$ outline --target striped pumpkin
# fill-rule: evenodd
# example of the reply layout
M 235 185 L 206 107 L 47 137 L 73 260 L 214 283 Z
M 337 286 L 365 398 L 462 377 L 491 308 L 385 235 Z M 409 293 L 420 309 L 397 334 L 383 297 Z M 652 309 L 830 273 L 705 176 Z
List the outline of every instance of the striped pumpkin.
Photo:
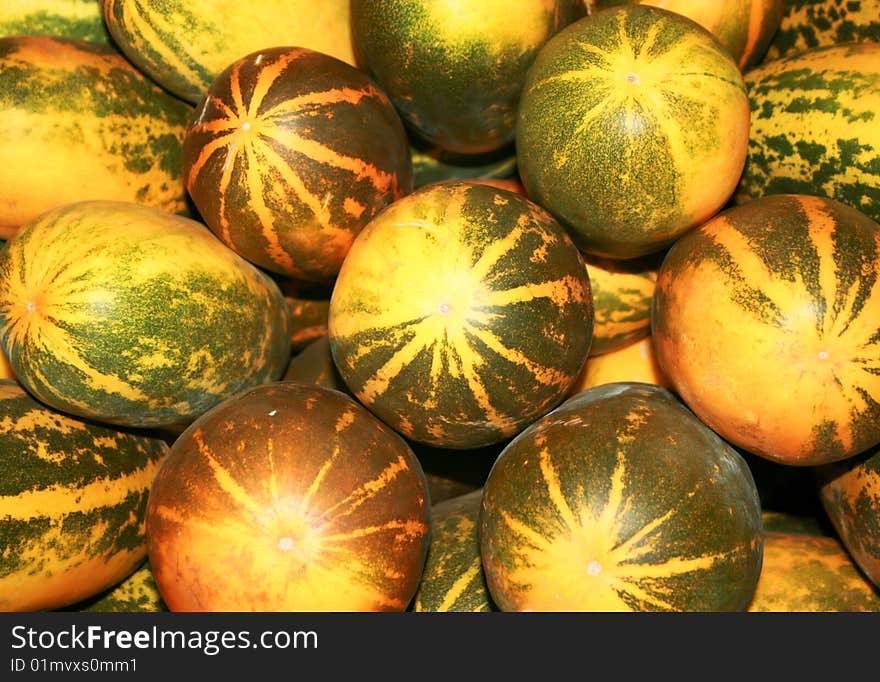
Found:
M 188 191 L 206 224 L 231 248 L 264 269 L 296 279 L 328 283 L 333 280 L 356 234 L 380 209 L 412 190 L 412 168 L 405 128 L 387 97 L 361 70 L 325 54 L 296 47 L 274 47 L 254 52 L 232 63 L 212 82 L 186 133 L 183 146 L 183 171 Z
M 762 569 L 752 598 L 746 611 L 751 612 L 880 612 L 880 591 L 861 573 L 837 538 L 800 533 L 766 532 L 764 537 Z
M 101 0 L 105 22 L 113 39 L 134 65 L 177 97 L 196 105 L 217 75 L 231 63 L 256 50 L 281 45 L 294 45 L 324 53 L 354 65 L 355 60 L 351 35 L 348 0 L 255 0 L 245 3 L 234 0 Z
M 880 222 L 880 41 L 818 48 L 766 63 L 749 72 L 745 77 L 751 104 L 751 134 L 745 168 L 735 194 L 737 204 L 768 194 L 795 193 L 828 197 L 853 206 Z
M 99 44 L 111 44 L 111 39 L 103 18 L 100 0 L 4 0 L 0 7 L 0 36 L 35 35 L 47 35 L 73 38 Z
M 145 519 L 148 491 L 168 447 L 163 440 L 73 418 L 41 404 L 14 382 L 0 379 L 0 611 L 33 611 L 63 608 L 104 591 L 131 573 L 146 556 Z
M 816 468 L 819 497 L 822 506 L 843 544 L 854 561 L 874 585 L 880 588 L 880 447 L 875 447 L 850 458 Z
M 484 487 L 480 521 L 481 556 L 490 594 L 502 611 L 742 611 L 750 601 L 760 572 L 762 552 L 761 506 L 754 481 L 742 457 L 681 404 L 667 389 L 651 385 L 623 382 L 599 386 L 576 395 L 528 427 L 508 444 L 495 462 Z
M 160 89 L 127 61 L 115 48 L 65 38 L 44 36 L 0 37 L 0 118 L 4 123 L 4 137 L 0 149 L 0 237 L 9 238 L 19 227 L 45 211 L 70 202 L 93 199 L 134 201 L 174 213 L 187 213 L 186 193 L 181 174 L 181 145 L 192 108 Z
M 584 258 L 592 289 L 594 314 L 593 339 L 590 350 L 591 357 L 621 349 L 650 334 L 650 309 L 660 258 L 656 257 L 623 260 L 604 258 L 587 254 Z
M 734 58 L 743 72 L 762 61 L 777 31 L 786 8 L 786 0 L 631 0 L 629 4 L 649 5 L 678 13 L 696 22 L 709 31 Z M 609 6 L 622 4 L 616 0 L 587 0 L 591 13 Z
M 340 374 L 352 393 L 380 418 L 411 440 L 439 447 L 468 449 L 502 441 L 560 402 L 575 379 L 588 353 L 592 330 L 592 298 L 583 258 L 560 225 L 538 206 L 520 194 L 471 181 L 451 181 L 425 186 L 388 206 L 358 235 L 339 273 L 331 297 L 328 324 L 331 352 Z
M 857 210 L 833 200 L 805 195 L 772 195 L 731 208 L 681 238 L 671 247 L 659 270 L 652 311 L 652 335 L 659 365 L 688 406 L 717 432 L 737 446 L 782 464 L 816 465 L 850 457 L 880 442 L 880 339 L 876 330 L 880 312 L 880 225 Z
M 329 302 L 332 286 L 312 286 L 308 283 L 300 282 L 286 278 L 275 278 L 284 295 L 290 315 L 290 326 L 291 352 L 295 354 L 303 350 L 314 341 L 327 336 L 327 318 L 329 310 Z
M 417 460 L 404 440 L 349 397 L 331 389 L 294 382 L 275 382 L 243 391 L 201 416 L 174 443 L 150 490 L 146 522 L 149 559 L 164 602 L 174 611 L 404 611 L 417 589 L 427 551 L 431 519 L 425 478 Z
M 705 29 L 681 15 L 651 6 L 626 5 L 587 16 L 562 30 L 543 46 L 528 72 L 519 107 L 516 134 L 517 166 L 528 195 L 565 225 L 580 248 L 587 253 L 614 258 L 634 258 L 662 250 L 689 229 L 709 218 L 727 202 L 736 186 L 745 161 L 749 132 L 749 103 L 742 75 L 732 57 Z
M 784 13 L 777 32 L 774 36 L 765 56 L 765 62 L 817 47 L 864 41 L 880 41 L 880 0 L 786 0 Z
M 422 577 L 412 607 L 414 612 L 485 612 L 497 610 L 492 602 L 483 572 L 480 554 L 479 529 L 479 518 L 482 496 L 482 487 L 436 504 L 432 508 L 432 536 Z
M 75 610 L 79 611 L 96 613 L 117 612 L 164 612 L 169 610 L 163 601 L 148 561 L 144 561 L 138 568 L 123 580 L 108 590 L 85 602 L 76 605 Z
M 22 227 L 0 253 L 0 344 L 21 383 L 38 399 L 60 410 L 102 422 L 131 427 L 165 427 L 188 422 L 229 395 L 250 386 L 280 378 L 290 359 L 289 317 L 281 290 L 270 278 L 222 244 L 206 227 L 194 220 L 130 202 L 86 201 L 60 206 Z
M 431 0 L 351 0 L 352 35 L 358 62 L 387 93 L 416 137 L 427 144 L 455 154 L 487 154 L 508 147 L 514 140 L 517 107 L 526 72 L 538 51 L 552 36 L 574 19 L 576 0 L 458 0 L 452 5 Z

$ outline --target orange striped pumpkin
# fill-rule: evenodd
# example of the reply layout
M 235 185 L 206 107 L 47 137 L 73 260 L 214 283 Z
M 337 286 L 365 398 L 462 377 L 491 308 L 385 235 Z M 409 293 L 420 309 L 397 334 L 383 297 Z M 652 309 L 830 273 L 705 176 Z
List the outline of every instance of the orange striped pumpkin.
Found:
M 328 282 L 334 278 L 356 234 L 383 207 L 412 190 L 413 176 L 409 146 L 402 122 L 385 94 L 360 70 L 329 55 L 298 47 L 275 47 L 256 51 L 232 63 L 214 80 L 196 111 L 183 141 L 183 172 L 186 186 L 204 221 L 228 246 L 253 263 L 269 271 L 305 281 Z

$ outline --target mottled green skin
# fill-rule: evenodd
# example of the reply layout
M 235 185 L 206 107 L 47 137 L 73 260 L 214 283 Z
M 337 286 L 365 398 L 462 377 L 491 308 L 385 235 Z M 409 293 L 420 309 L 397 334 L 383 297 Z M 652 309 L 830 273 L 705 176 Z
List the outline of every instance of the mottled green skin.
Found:
M 480 557 L 479 528 L 479 516 L 483 489 L 478 489 L 463 495 L 448 499 L 432 506 L 432 535 L 425 566 L 411 610 L 418 612 L 483 612 L 496 611 L 487 587 Z
M 731 56 L 704 30 L 685 17 L 653 7 L 626 4 L 582 19 L 561 30 L 542 48 L 528 72 L 517 114 L 516 140 L 519 172 L 527 194 L 564 224 L 582 251 L 612 258 L 634 258 L 662 251 L 686 230 L 707 217 L 694 207 L 695 188 L 700 186 L 699 203 L 711 198 L 716 211 L 729 199 L 727 176 L 707 177 L 699 171 L 701 160 L 737 159 L 747 140 L 726 127 L 741 108 L 747 119 L 745 90 L 740 72 Z M 642 64 L 649 75 L 644 88 L 625 96 L 628 77 L 641 83 L 639 73 L 627 75 L 616 62 L 633 53 L 636 73 Z M 700 65 L 686 75 L 698 77 L 698 85 L 691 85 L 693 78 L 682 78 L 691 62 Z
M 805 50 L 827 45 L 865 41 L 880 41 L 880 0 L 786 0 L 785 11 L 778 29 L 763 60 L 768 61 Z
M 764 562 L 754 596 L 748 607 L 748 612 L 880 612 L 880 591 L 861 574 L 837 538 L 796 532 L 766 532 L 764 539 Z
M 607 591 L 616 591 L 617 608 L 635 611 L 742 611 L 751 597 L 761 569 L 762 551 L 761 509 L 757 489 L 744 459 L 729 445 L 699 421 L 669 390 L 658 386 L 629 382 L 617 382 L 594 387 L 574 396 L 516 436 L 498 457 L 485 485 L 481 518 L 481 553 L 490 591 L 496 603 L 504 610 L 525 602 L 535 585 L 502 582 L 540 556 L 537 545 L 517 537 L 502 520 L 506 513 L 544 538 L 561 537 L 574 530 L 559 507 L 558 493 L 582 528 L 595 538 L 603 538 L 611 553 L 642 534 L 634 546 L 614 558 L 616 566 L 603 565 L 601 574 L 612 573 L 633 587 L 609 582 Z M 677 572 L 674 560 L 707 557 L 705 564 Z M 554 580 L 564 579 L 549 565 L 540 577 L 552 592 Z M 557 481 L 552 486 L 539 465 L 545 455 Z M 625 577 L 628 564 L 648 569 L 646 577 Z M 593 558 L 588 551 L 582 551 L 583 566 Z M 559 610 L 572 610 L 572 604 L 558 602 Z M 558 495 L 548 492 L 556 486 Z
M 844 545 L 856 563 L 875 585 L 880 586 L 880 447 L 874 447 L 858 455 L 844 460 L 820 467 L 816 469 L 818 488 L 821 503 Z
M 144 523 L 149 487 L 147 480 L 132 486 L 129 493 L 117 492 L 115 503 L 95 507 L 91 499 L 83 496 L 83 488 L 102 480 L 106 482 L 105 490 L 112 490 L 114 483 L 128 477 L 135 479 L 150 467 L 155 467 L 169 451 L 166 442 L 142 432 L 126 431 L 72 417 L 44 406 L 12 380 L 0 380 L 0 581 L 41 574 L 48 584 L 64 580 L 63 571 L 84 562 L 94 562 L 94 570 L 98 571 L 117 555 L 127 551 L 145 557 L 146 545 Z M 50 490 L 59 485 L 57 503 L 63 511 L 23 518 L 17 517 L 21 496 Z M 0 594 L 0 610 L 8 610 L 8 600 L 31 599 L 18 594 Z M 108 587 L 120 577 L 111 573 L 103 587 Z M 107 524 L 104 531 L 94 537 L 93 532 L 101 524 Z M 65 604 L 45 604 L 44 608 L 57 608 Z
M 517 106 L 526 73 L 544 42 L 524 46 L 499 42 L 490 27 L 474 39 L 445 36 L 430 15 L 438 4 L 420 0 L 354 0 L 351 4 L 352 33 L 358 62 L 388 94 L 410 129 L 428 143 L 448 151 L 464 154 L 477 154 L 496 151 L 514 140 Z M 545 14 L 545 40 L 577 17 L 576 1 L 557 2 L 556 10 Z
M 29 0 L 19 0 L 15 2 L 4 2 L 0 8 L 0 36 L 25 35 L 52 35 L 78 39 L 100 44 L 111 44 L 112 40 L 105 24 L 101 8 L 101 0 L 54 0 L 52 10 L 43 9 L 29 10 L 24 7 Z
M 801 193 L 832 198 L 859 209 L 876 220 L 880 220 L 880 114 L 876 107 L 880 99 L 880 42 L 819 47 L 765 63 L 745 74 L 751 110 L 752 130 L 745 167 L 734 197 L 738 204 L 768 194 Z M 853 66 L 853 58 L 857 56 L 865 68 Z
M 141 566 L 125 579 L 105 592 L 85 602 L 75 605 L 73 610 L 85 612 L 101 613 L 112 612 L 167 612 L 168 609 L 162 598 L 149 565 L 149 561 L 145 561 Z
M 202 223 L 131 202 L 78 202 L 48 212 L 19 231 L 0 254 L 0 343 L 22 384 L 35 396 L 59 410 L 111 424 L 135 427 L 170 427 L 186 423 L 239 390 L 280 378 L 290 359 L 289 313 L 283 294 L 272 279 L 223 245 Z M 37 289 L 57 293 L 55 314 L 44 323 L 62 328 L 71 342 L 45 346 L 42 334 L 18 338 L 14 328 L 14 310 L 24 304 L 14 283 L 20 278 Z M 78 269 L 78 289 L 92 292 L 95 297 L 66 301 L 65 277 L 75 265 Z M 33 270 L 34 254 L 53 254 L 49 271 Z M 113 381 L 117 390 L 102 389 L 98 381 Z M 148 359 L 160 354 L 159 363 Z

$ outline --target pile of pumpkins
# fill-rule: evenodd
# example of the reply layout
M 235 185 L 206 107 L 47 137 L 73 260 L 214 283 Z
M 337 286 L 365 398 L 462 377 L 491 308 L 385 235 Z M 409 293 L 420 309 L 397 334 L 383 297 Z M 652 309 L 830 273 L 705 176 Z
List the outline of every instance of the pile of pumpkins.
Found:
M 234 3 L 126 0 L 13 0 L 0 10 L 0 303 L 0 611 L 880 611 L 880 124 L 880 0 L 459 0 L 343 0 Z

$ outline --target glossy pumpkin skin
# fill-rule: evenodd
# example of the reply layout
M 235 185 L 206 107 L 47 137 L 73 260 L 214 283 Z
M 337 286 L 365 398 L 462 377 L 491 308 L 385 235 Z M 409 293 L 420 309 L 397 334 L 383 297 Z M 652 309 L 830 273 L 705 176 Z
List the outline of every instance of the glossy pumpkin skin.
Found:
M 205 223 L 231 248 L 263 269 L 301 280 L 330 283 L 335 276 L 355 236 L 377 212 L 412 189 L 412 166 L 405 129 L 388 98 L 363 72 L 340 60 L 318 52 L 295 47 L 276 47 L 259 50 L 233 62 L 213 81 L 188 127 L 183 146 L 183 172 L 187 188 Z
M 212 82 L 229 64 L 254 51 L 281 45 L 294 45 L 320 52 L 354 65 L 355 60 L 351 36 L 348 0 L 253 0 L 245 4 L 234 0 L 98 0 L 101 4 L 106 25 L 115 42 L 137 68 L 178 97 L 196 105 Z
M 388 94 L 410 129 L 428 144 L 457 154 L 484 154 L 498 150 L 513 142 L 517 106 L 526 71 L 545 42 L 576 17 L 576 3 L 572 0 L 461 0 L 451 5 L 430 0 L 353 0 L 351 7 L 352 33 L 358 62 Z
M 0 569 L 0 611 L 35 611 L 60 609 L 102 592 L 129 575 L 146 557 L 145 519 L 148 491 L 168 446 L 160 439 L 71 417 L 45 406 L 12 381 L 0 379 Z
M 591 342 L 592 299 L 583 259 L 563 229 L 544 210 L 520 194 L 475 182 L 453 181 L 425 186 L 389 206 L 359 234 L 341 269 L 331 297 L 328 325 L 331 351 L 340 375 L 354 395 L 381 419 L 413 441 L 440 447 L 468 449 L 502 441 L 560 402 L 582 366 Z
M 480 531 L 481 555 L 490 595 L 502 611 L 742 611 L 751 597 L 761 568 L 762 540 L 760 500 L 750 472 L 742 457 L 691 413 L 664 387 L 623 381 L 596 387 L 574 396 L 516 436 L 496 460 L 484 487 Z
M 734 58 L 740 70 L 745 71 L 757 64 L 763 59 L 780 24 L 786 8 L 786 0 L 631 0 L 630 4 L 650 5 L 680 14 L 694 21 L 709 31 Z M 587 4 L 592 6 L 591 13 L 609 6 L 623 4 L 617 1 L 587 0 Z
M 749 130 L 749 103 L 741 73 L 733 59 L 706 30 L 683 16 L 651 6 L 623 5 L 580 19 L 559 32 L 543 47 L 528 71 L 519 106 L 516 134 L 517 164 L 527 194 L 565 225 L 583 252 L 614 258 L 634 258 L 663 250 L 684 232 L 712 216 L 728 201 L 737 183 L 745 161 Z
M 106 423 L 130 427 L 161 428 L 185 424 L 232 393 L 282 376 L 290 357 L 289 316 L 282 292 L 269 277 L 222 244 L 205 226 L 194 220 L 130 202 L 86 201 L 60 206 L 24 226 L 0 253 L 0 344 L 21 384 L 35 397 L 58 410 Z
M 0 117 L 4 122 L 4 138 L 0 150 L 0 237 L 8 239 L 23 225 L 47 210 L 71 202 L 95 199 L 133 201 L 174 213 L 187 213 L 186 194 L 181 175 L 181 146 L 192 107 L 168 94 L 132 66 L 114 47 L 61 37 L 24 35 L 0 37 Z
M 417 460 L 404 440 L 345 394 L 327 388 L 286 381 L 264 385 L 242 392 L 201 416 L 176 440 L 151 489 L 147 511 L 148 556 L 163 599 L 172 611 L 404 611 L 417 589 L 427 551 L 431 518 L 425 479 Z
M 880 448 L 875 447 L 848 459 L 822 466 L 816 469 L 819 496 L 822 506 L 846 549 L 854 561 L 875 586 L 880 587 Z
M 774 36 L 765 56 L 765 62 L 817 47 L 855 42 L 880 40 L 880 0 L 787 0 L 778 31 Z
M 659 265 L 662 259 L 656 256 L 626 260 L 609 259 L 586 254 L 584 258 L 592 289 L 594 313 L 593 338 L 590 350 L 591 357 L 621 349 L 650 334 L 650 309 Z
M 835 199 L 860 210 L 880 222 L 880 41 L 817 48 L 765 63 L 745 75 L 751 106 L 751 134 L 745 168 L 734 197 L 737 203 L 771 194 L 790 193 L 809 194 Z
M 35 35 L 51 35 L 79 39 L 98 44 L 111 44 L 111 39 L 103 18 L 100 0 L 5 0 L 0 7 L 0 36 Z
M 659 272 L 652 313 L 652 335 L 659 364 L 687 405 L 713 429 L 737 446 L 782 464 L 817 465 L 849 457 L 880 442 L 880 340 L 877 336 L 877 321 L 880 316 L 880 227 L 864 214 L 833 200 L 804 195 L 772 195 L 727 210 L 680 239 L 668 252 Z
M 412 610 L 416 612 L 483 612 L 496 611 L 487 587 L 480 557 L 479 522 L 482 494 L 482 487 L 465 494 L 445 500 L 432 506 L 432 535 L 425 566 L 419 588 L 414 599 Z
M 769 532 L 764 535 L 763 565 L 753 598 L 746 611 L 754 612 L 880 612 L 880 592 L 858 569 L 844 547 L 836 537 L 799 533 Z

